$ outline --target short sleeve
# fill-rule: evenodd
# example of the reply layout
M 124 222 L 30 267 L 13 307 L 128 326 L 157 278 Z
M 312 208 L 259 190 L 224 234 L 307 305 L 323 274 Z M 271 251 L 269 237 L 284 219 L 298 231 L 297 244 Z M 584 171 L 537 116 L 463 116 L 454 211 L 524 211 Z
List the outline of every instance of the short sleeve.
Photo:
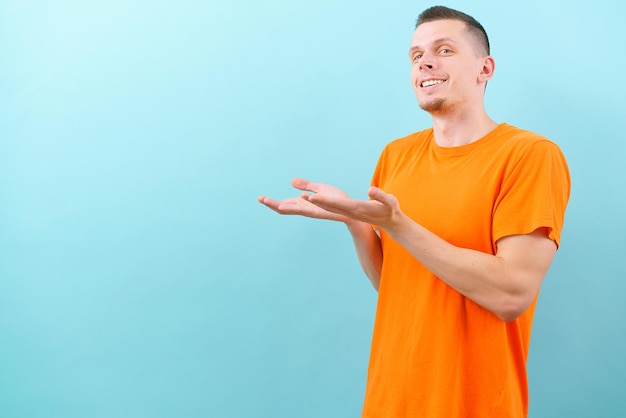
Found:
M 493 224 L 493 243 L 505 236 L 531 233 L 538 228 L 545 227 L 549 229 L 549 236 L 559 247 L 561 233 L 563 226 L 566 206 L 569 199 L 571 183 L 569 172 L 565 158 L 557 145 L 547 140 L 543 140 L 534 143 L 526 150 L 520 154 L 518 160 L 514 162 L 504 176 L 494 209 Z
M 387 151 L 387 146 L 380 155 L 371 180 L 371 186 L 381 187 L 382 178 L 385 164 L 385 158 Z

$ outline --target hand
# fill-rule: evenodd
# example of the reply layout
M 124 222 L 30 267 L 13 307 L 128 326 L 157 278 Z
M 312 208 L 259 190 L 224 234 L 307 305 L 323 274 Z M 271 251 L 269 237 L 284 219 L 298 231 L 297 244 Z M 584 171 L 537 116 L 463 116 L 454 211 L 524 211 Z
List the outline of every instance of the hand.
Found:
M 399 203 L 396 197 L 383 191 L 376 187 L 371 187 L 367 193 L 372 200 L 355 200 L 346 195 L 318 193 L 314 195 L 303 195 L 302 198 L 320 208 L 324 210 L 349 219 L 375 225 L 383 229 L 391 229 L 402 213 L 400 209 Z
M 346 222 L 350 221 L 346 216 L 329 211 L 308 201 L 308 198 L 312 195 L 309 193 L 315 193 L 316 196 L 321 195 L 330 199 L 337 198 L 342 198 L 349 199 L 348 195 L 343 191 L 333 186 L 321 183 L 310 182 L 303 179 L 296 178 L 291 181 L 292 186 L 304 192 L 299 196 L 283 200 L 277 200 L 264 196 L 259 196 L 258 201 L 264 205 L 282 215 L 298 215 L 313 218 Z

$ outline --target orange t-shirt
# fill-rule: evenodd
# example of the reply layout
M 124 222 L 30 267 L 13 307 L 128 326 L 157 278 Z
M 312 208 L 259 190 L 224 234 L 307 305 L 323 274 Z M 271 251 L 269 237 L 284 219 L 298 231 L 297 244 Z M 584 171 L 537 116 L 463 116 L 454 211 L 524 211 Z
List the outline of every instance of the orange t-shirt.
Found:
M 432 274 L 402 247 L 381 230 L 383 263 L 363 414 L 367 418 L 386 418 L 525 417 L 528 409 L 526 363 L 536 299 L 520 317 L 508 323 L 462 295 Z M 372 184 L 397 197 L 404 212 L 414 220 L 453 245 L 495 254 L 497 240 L 509 235 L 530 233 L 541 226 L 549 228 L 549 235 L 558 245 L 570 189 L 570 180 L 566 162 L 558 146 L 541 136 L 506 124 L 500 124 L 486 136 L 468 145 L 448 148 L 436 145 L 431 128 L 397 140 L 387 145 L 379 160 Z

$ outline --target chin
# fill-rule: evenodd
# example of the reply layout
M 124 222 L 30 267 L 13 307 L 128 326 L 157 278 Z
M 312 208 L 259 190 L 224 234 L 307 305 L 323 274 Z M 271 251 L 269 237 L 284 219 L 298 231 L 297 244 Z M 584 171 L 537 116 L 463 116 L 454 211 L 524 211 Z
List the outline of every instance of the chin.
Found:
M 436 99 L 426 102 L 419 102 L 419 106 L 425 111 L 431 113 L 439 113 L 446 110 L 447 107 L 446 100 L 442 98 Z

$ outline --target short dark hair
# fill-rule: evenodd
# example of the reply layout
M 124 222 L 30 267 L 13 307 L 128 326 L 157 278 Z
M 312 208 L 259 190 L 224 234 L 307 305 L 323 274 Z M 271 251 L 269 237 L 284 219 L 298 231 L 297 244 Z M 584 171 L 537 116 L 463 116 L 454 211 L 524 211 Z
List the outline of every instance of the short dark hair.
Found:
M 416 28 L 423 23 L 446 19 L 457 20 L 465 23 L 469 32 L 475 39 L 480 48 L 486 55 L 490 55 L 490 46 L 487 34 L 483 26 L 473 17 L 462 12 L 443 6 L 433 6 L 423 11 L 418 17 L 415 27 Z

